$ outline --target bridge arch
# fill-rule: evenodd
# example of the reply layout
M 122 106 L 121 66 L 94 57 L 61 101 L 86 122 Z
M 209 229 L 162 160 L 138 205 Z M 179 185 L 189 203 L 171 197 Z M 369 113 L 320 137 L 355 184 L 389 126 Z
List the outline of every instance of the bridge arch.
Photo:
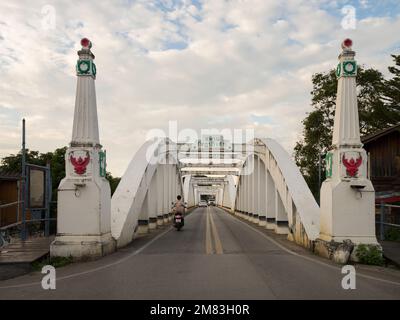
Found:
M 183 195 L 182 180 L 176 153 L 177 149 L 176 144 L 167 138 L 149 140 L 137 151 L 124 174 L 111 200 L 111 232 L 113 237 L 117 242 L 117 247 L 123 247 L 132 241 L 136 232 L 147 232 L 148 229 L 152 229 L 159 225 L 166 223 L 172 219 L 170 212 L 172 203 L 178 194 Z
M 255 139 L 251 142 L 254 147 L 254 151 L 246 155 L 240 172 L 233 211 L 237 214 L 257 224 L 264 225 L 269 229 L 274 229 L 276 233 L 287 234 L 290 239 L 307 247 L 311 246 L 311 241 L 317 239 L 319 234 L 319 207 L 314 198 L 298 168 L 287 152 L 275 140 L 268 138 L 264 139 Z
M 239 163 L 239 174 L 230 173 L 226 175 L 225 181 L 217 193 L 217 204 L 226 208 L 240 216 L 281 234 L 288 234 L 289 239 L 309 248 L 312 241 L 318 238 L 319 232 L 319 207 L 298 168 L 287 152 L 274 139 L 255 139 L 246 144 Z M 117 246 L 121 247 L 131 242 L 136 232 L 144 232 L 170 220 L 171 202 L 175 200 L 177 194 L 181 194 L 188 207 L 196 206 L 199 200 L 198 187 L 193 183 L 195 174 L 182 173 L 179 158 L 179 146 L 167 138 L 148 141 L 140 148 L 131 161 L 116 190 L 111 200 L 111 229 L 112 235 L 117 242 Z

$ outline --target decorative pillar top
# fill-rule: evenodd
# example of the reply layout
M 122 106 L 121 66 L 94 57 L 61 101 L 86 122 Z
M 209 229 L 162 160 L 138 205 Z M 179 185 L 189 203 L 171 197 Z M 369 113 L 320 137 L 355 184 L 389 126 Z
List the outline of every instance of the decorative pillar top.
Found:
M 362 145 L 360 137 L 359 122 L 356 87 L 357 65 L 356 61 L 354 59 L 355 55 L 355 51 L 352 50 L 353 43 L 351 39 L 345 39 L 342 44 L 342 51 L 339 57 L 339 62 L 336 70 L 336 74 L 338 79 L 338 84 L 335 115 L 334 123 L 333 138 L 332 143 L 335 148 L 361 148 Z
M 93 61 L 95 58 L 94 54 L 91 51 L 92 44 L 90 40 L 84 37 L 81 41 L 82 49 L 77 52 L 79 59 L 77 62 L 76 69 L 78 77 L 79 76 L 83 76 L 87 75 L 91 76 L 95 79 L 96 73 L 96 67 Z
M 79 58 L 76 65 L 76 72 L 78 77 L 77 84 L 75 107 L 72 138 L 71 142 L 71 146 L 75 147 L 100 146 L 98 123 L 96 97 L 95 86 L 94 81 L 96 77 L 96 67 L 93 61 L 95 57 L 91 50 L 92 44 L 90 40 L 86 38 L 83 38 L 80 43 L 83 48 L 77 52 Z

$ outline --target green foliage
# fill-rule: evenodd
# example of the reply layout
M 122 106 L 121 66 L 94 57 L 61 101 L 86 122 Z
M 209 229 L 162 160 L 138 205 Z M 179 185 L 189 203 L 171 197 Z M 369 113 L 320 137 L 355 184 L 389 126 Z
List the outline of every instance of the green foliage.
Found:
M 38 151 L 32 151 L 27 149 L 26 154 L 26 162 L 32 164 L 43 166 L 50 165 L 52 181 L 52 200 L 55 201 L 57 200 L 57 189 L 61 181 L 65 176 L 65 155 L 67 147 L 61 147 L 63 148 L 58 148 L 53 152 L 41 153 Z M 12 154 L 1 159 L 0 166 L 0 170 L 7 172 L 21 172 L 22 157 L 22 153 L 20 152 L 17 154 Z M 107 172 L 106 177 L 110 181 L 111 193 L 113 194 L 121 178 L 111 176 L 111 173 Z
M 331 149 L 337 89 L 337 81 L 335 70 L 327 72 L 317 73 L 313 75 L 312 80 L 313 88 L 311 92 L 313 109 L 302 122 L 303 124 L 303 138 L 297 142 L 294 149 L 294 155 L 296 162 L 313 194 L 317 199 L 319 195 L 318 171 L 319 161 L 319 154 L 324 154 Z M 367 69 L 359 66 L 357 77 L 357 85 L 360 128 L 361 134 L 369 134 L 374 132 L 399 123 L 400 119 L 400 68 L 393 67 L 389 67 L 389 71 L 395 76 L 391 79 L 386 81 L 381 73 L 373 68 Z M 397 66 L 400 66 L 400 56 L 393 56 Z M 324 180 L 324 171 L 322 171 L 322 180 Z
M 37 151 L 26 150 L 26 162 L 32 164 L 43 166 L 50 165 L 52 181 L 52 199 L 54 202 L 57 198 L 57 189 L 61 179 L 65 177 L 65 158 L 66 146 L 61 148 L 57 148 L 54 152 L 41 153 Z M 9 156 L 2 158 L 0 164 L 0 169 L 7 172 L 21 172 L 22 157 L 22 153 L 20 152 L 16 155 L 12 154 Z
M 106 174 L 106 178 L 109 182 L 110 183 L 111 195 L 113 195 L 121 179 L 120 177 L 113 177 L 110 172 L 107 172 Z
M 62 267 L 67 265 L 73 262 L 73 260 L 72 256 L 68 256 L 70 257 L 47 257 L 38 261 L 33 262 L 32 264 L 32 268 L 36 271 L 41 271 L 44 266 L 47 265 L 51 265 L 56 268 Z
M 356 247 L 356 253 L 355 251 L 356 256 L 359 260 L 360 263 L 371 265 L 383 265 L 384 263 L 384 259 L 382 255 L 382 251 L 375 245 L 371 245 L 361 244 Z
M 396 228 L 392 227 L 385 232 L 385 240 L 392 241 L 400 241 L 400 228 Z

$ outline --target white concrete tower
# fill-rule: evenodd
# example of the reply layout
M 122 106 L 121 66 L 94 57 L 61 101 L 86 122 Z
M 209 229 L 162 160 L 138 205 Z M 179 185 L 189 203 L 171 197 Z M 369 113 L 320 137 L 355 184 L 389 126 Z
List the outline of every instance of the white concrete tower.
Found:
M 91 42 L 85 38 L 81 40 L 82 49 L 78 51 L 79 58 L 76 66 L 77 78 L 77 86 L 72 141 L 65 154 L 66 176 L 60 183 L 58 191 L 57 235 L 50 249 L 51 256 L 72 257 L 77 260 L 97 258 L 113 251 L 115 247 L 115 242 L 112 238 L 110 230 L 110 211 L 111 195 L 109 183 L 105 177 L 106 173 L 106 153 L 102 149 L 99 139 L 95 85 L 96 69 L 93 60 L 94 56 L 91 50 Z
M 375 193 L 371 182 L 367 176 L 367 155 L 362 146 L 360 138 L 356 86 L 357 64 L 354 59 L 355 53 L 352 49 L 352 42 L 349 38 L 342 43 L 343 50 L 339 57 L 339 63 L 337 67 L 338 84 L 333 137 L 332 141 L 333 149 L 326 154 L 326 179 L 323 183 L 321 189 L 321 207 L 320 240 L 340 242 L 349 238 L 353 243 L 377 244 L 375 233 Z

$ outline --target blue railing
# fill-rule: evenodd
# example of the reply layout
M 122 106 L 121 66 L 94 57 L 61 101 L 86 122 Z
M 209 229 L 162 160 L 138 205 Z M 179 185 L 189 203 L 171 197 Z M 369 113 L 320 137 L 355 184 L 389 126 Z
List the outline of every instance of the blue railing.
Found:
M 390 223 L 386 222 L 387 213 L 386 215 L 386 208 L 399 208 L 400 210 L 400 205 L 395 205 L 387 204 L 383 202 L 380 202 L 382 203 L 375 205 L 380 208 L 379 213 L 379 219 L 376 219 L 376 224 L 380 225 L 379 226 L 379 234 L 380 240 L 385 240 L 385 226 L 393 227 L 396 228 L 400 228 L 400 224 L 398 224 Z

